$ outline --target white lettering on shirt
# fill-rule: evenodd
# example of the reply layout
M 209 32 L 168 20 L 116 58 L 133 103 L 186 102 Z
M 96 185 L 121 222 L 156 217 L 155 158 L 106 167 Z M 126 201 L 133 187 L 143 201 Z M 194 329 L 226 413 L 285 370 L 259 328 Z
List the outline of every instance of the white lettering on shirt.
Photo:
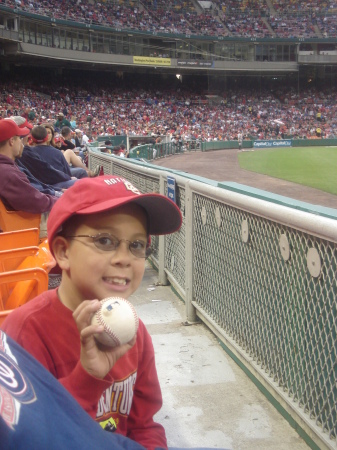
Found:
M 137 371 L 125 379 L 120 381 L 117 381 L 103 393 L 98 403 L 98 408 L 96 417 L 99 418 L 110 413 L 118 413 L 122 415 L 129 415 L 131 409 L 133 397 L 133 391 L 137 376 Z

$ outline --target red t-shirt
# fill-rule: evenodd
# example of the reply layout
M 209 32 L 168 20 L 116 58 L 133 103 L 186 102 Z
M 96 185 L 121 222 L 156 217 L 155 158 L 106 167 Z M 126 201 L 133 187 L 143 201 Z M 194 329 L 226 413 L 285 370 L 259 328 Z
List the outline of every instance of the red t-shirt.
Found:
M 57 295 L 57 290 L 50 290 L 42 294 L 11 313 L 2 325 L 4 331 L 31 354 L 50 371 L 96 421 L 103 422 L 112 417 L 117 427 L 116 432 L 129 437 L 150 450 L 157 448 L 167 448 L 164 428 L 160 424 L 153 422 L 153 416 L 158 412 L 162 405 L 162 398 L 155 364 L 153 344 L 150 336 L 141 320 L 139 322 L 136 344 L 121 358 L 117 362 L 104 379 L 98 379 L 92 376 L 83 369 L 80 360 L 80 339 L 78 330 L 72 315 L 72 311 L 63 305 Z

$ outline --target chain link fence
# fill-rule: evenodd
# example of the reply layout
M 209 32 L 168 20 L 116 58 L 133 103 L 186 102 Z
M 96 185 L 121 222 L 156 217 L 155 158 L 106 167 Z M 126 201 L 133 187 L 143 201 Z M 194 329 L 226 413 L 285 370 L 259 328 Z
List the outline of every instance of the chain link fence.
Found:
M 152 237 L 152 263 L 160 270 L 160 256 L 163 252 L 164 270 L 168 279 L 188 306 L 193 306 L 197 316 L 214 330 L 225 346 L 234 350 L 245 366 L 263 382 L 276 400 L 293 418 L 314 447 L 336 449 L 337 421 L 337 213 L 334 219 L 300 211 L 293 205 L 288 207 L 249 197 L 197 181 L 185 178 L 180 172 L 176 177 L 176 201 L 183 215 L 183 224 L 180 231 L 165 237 L 163 245 L 157 237 Z M 111 163 L 111 173 L 127 178 L 142 192 L 160 192 L 167 195 L 167 173 L 164 169 L 114 158 Z M 92 153 L 93 165 L 98 163 Z

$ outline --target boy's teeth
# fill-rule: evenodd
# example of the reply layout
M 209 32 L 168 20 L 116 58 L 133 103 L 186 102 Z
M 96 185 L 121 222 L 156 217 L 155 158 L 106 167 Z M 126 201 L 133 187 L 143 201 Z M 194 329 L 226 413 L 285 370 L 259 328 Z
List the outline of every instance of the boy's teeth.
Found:
M 126 285 L 126 281 L 125 279 L 111 278 L 110 279 L 114 284 L 125 285 Z

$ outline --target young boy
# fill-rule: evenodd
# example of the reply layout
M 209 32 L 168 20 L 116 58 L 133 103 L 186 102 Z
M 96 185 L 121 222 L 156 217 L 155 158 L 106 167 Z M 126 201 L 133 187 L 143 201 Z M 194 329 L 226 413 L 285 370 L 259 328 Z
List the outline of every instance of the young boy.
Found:
M 2 329 L 43 364 L 77 400 L 88 413 L 106 429 L 128 436 L 148 449 L 167 448 L 165 432 L 162 426 L 154 422 L 153 417 L 163 404 L 155 366 L 153 345 L 150 337 L 141 319 L 136 338 L 127 344 L 113 349 L 102 348 L 95 340 L 94 334 L 103 331 L 102 327 L 90 325 L 92 316 L 99 308 L 98 300 L 113 296 L 127 298 L 136 291 L 142 280 L 150 235 L 171 233 L 180 229 L 182 217 L 178 207 L 166 197 L 158 194 L 142 194 L 129 182 L 121 177 L 103 176 L 80 180 L 65 192 L 52 209 L 48 221 L 48 236 L 51 250 L 62 272 L 62 280 L 58 289 L 46 292 L 11 313 L 3 324 Z

